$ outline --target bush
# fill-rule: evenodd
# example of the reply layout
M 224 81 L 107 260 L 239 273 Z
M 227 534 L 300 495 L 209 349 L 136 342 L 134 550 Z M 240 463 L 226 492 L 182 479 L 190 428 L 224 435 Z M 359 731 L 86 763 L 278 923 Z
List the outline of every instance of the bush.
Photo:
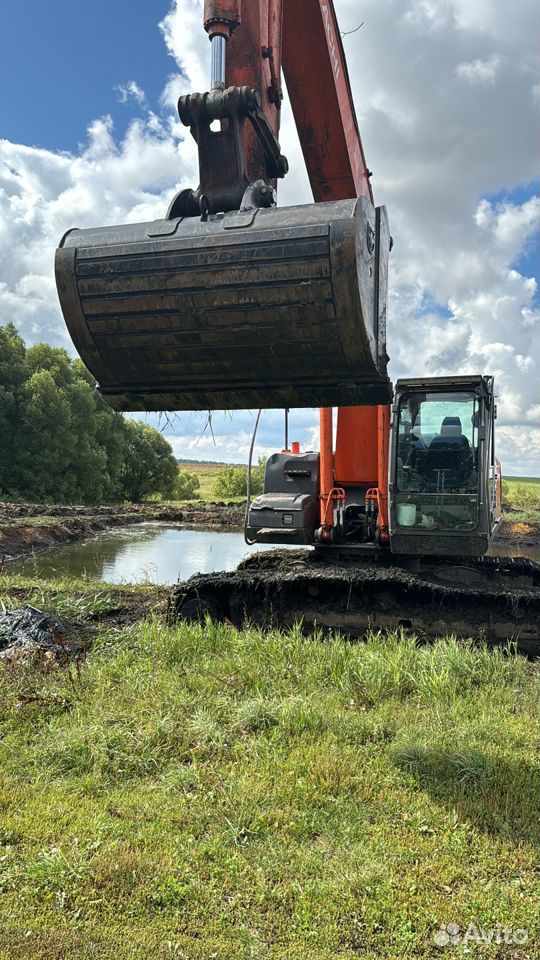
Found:
M 228 499 L 246 497 L 247 493 L 246 467 L 237 465 L 231 465 L 220 470 L 217 474 L 213 485 L 212 492 L 215 497 L 221 499 Z M 255 496 L 263 492 L 265 458 L 260 458 L 258 465 L 252 468 L 250 490 L 251 496 Z
M 197 475 L 180 468 L 178 470 L 178 476 L 176 481 L 173 495 L 174 499 L 185 500 L 199 499 L 200 495 L 199 492 L 200 484 Z

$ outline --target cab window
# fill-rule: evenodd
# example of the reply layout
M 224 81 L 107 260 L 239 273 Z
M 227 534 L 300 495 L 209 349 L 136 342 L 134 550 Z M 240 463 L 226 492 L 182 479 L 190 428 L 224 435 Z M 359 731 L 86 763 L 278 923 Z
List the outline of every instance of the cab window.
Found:
M 433 527 L 449 529 L 470 529 L 478 523 L 477 486 L 478 429 L 480 414 L 477 398 L 472 392 L 457 393 L 428 392 L 407 394 L 401 400 L 399 410 L 398 444 L 396 461 L 397 525 Z

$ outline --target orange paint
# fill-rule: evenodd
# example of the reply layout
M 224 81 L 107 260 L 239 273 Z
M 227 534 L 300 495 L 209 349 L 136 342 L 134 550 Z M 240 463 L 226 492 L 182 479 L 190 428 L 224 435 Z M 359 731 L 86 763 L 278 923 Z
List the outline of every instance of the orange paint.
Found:
M 320 436 L 320 507 L 321 527 L 326 528 L 333 523 L 332 515 L 327 519 L 329 501 L 334 487 L 334 465 L 333 442 L 332 408 L 321 408 L 319 412 L 320 422 L 319 426 Z
M 335 459 L 336 482 L 342 485 L 376 486 L 378 480 L 378 407 L 340 407 L 338 413 Z
M 378 505 L 379 509 L 377 523 L 380 542 L 387 542 L 389 538 L 388 515 L 388 476 L 389 454 L 390 405 L 377 406 L 378 448 Z

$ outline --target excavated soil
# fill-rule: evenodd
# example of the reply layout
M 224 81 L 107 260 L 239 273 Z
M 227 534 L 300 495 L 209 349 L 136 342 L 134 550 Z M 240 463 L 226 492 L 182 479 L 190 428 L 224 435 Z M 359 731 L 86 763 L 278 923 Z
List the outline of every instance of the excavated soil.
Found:
M 518 521 L 509 519 L 501 522 L 497 531 L 495 542 L 499 544 L 507 544 L 513 546 L 520 544 L 524 546 L 536 547 L 540 546 L 540 523 L 532 521 Z
M 219 529 L 239 529 L 243 521 L 243 506 L 211 503 L 190 504 L 182 507 L 154 504 L 136 504 L 98 507 L 31 504 L 25 503 L 13 504 L 0 502 L 0 563 L 35 553 L 39 553 L 72 542 L 88 539 L 109 528 L 143 522 L 154 521 Z
M 158 588 L 148 592 L 136 592 L 118 588 L 111 592 L 106 609 L 81 613 L 77 611 L 77 599 L 85 600 L 85 593 L 71 592 L 70 597 L 73 604 L 73 615 L 59 617 L 55 614 L 33 607 L 34 598 L 30 589 L 9 587 L 2 592 L 15 605 L 2 613 L 0 609 L 0 668 L 16 668 L 29 663 L 46 670 L 56 665 L 66 665 L 83 657 L 91 647 L 96 637 L 105 628 L 111 630 L 122 630 L 152 614 L 164 617 L 167 604 L 168 588 Z M 25 610 L 36 614 L 39 626 L 46 626 L 38 634 L 23 623 L 13 637 L 4 627 L 11 616 L 15 618 Z M 49 607 L 56 595 L 53 588 L 45 594 L 40 602 Z

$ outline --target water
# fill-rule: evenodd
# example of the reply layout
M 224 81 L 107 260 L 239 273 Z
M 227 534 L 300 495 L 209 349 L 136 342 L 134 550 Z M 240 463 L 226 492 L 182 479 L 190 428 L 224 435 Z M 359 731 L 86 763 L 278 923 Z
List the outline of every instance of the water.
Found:
M 496 542 L 489 547 L 487 552 L 487 556 L 494 556 L 529 559 L 534 561 L 540 564 L 540 548 L 537 546 L 532 546 L 520 543 L 516 544 L 500 543 Z
M 242 559 L 254 551 L 272 549 L 272 545 L 246 546 L 242 532 L 179 527 L 156 523 L 146 523 L 110 530 L 89 541 L 72 544 L 29 558 L 14 562 L 9 568 L 24 575 L 51 578 L 66 576 L 79 577 L 85 575 L 110 583 L 135 582 L 145 581 L 158 584 L 173 584 L 194 574 L 223 570 L 232 571 Z M 538 563 L 540 559 L 538 547 L 497 543 L 490 548 L 488 555 L 530 558 Z
M 247 546 L 242 532 L 174 527 L 158 523 L 144 523 L 107 531 L 88 541 L 72 544 L 9 564 L 11 571 L 25 575 L 52 578 L 64 576 L 78 577 L 86 575 L 109 583 L 136 582 L 146 581 L 159 584 L 173 584 L 178 580 L 183 580 L 198 572 L 203 573 L 222 570 L 233 570 L 242 559 L 254 551 L 272 549 L 272 545 Z

